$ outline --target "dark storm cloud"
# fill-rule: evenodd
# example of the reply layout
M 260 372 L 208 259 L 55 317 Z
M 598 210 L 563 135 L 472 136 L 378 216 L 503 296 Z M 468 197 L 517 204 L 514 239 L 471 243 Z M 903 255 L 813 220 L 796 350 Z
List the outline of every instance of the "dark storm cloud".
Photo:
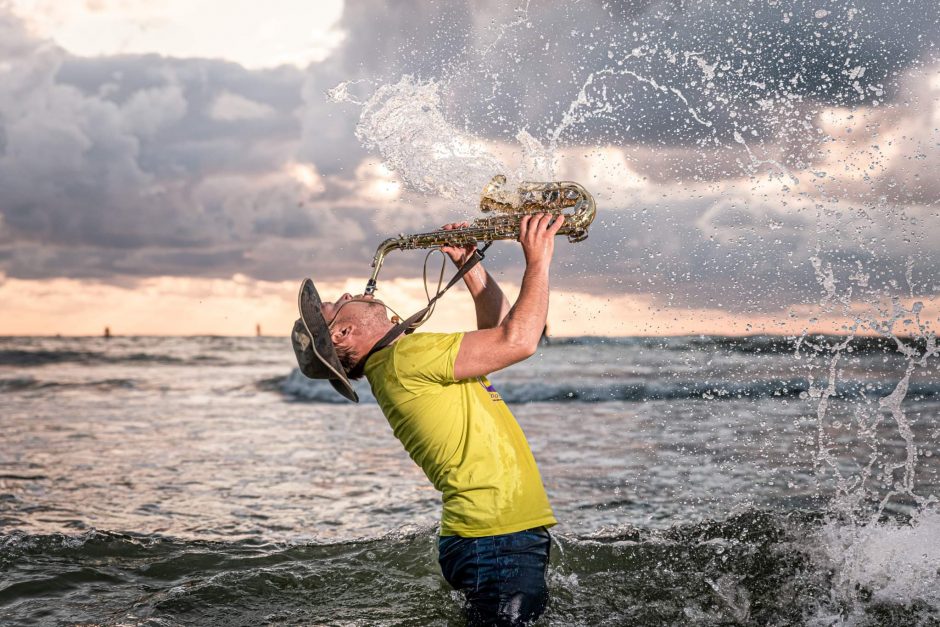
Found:
M 300 72 L 293 68 L 249 71 L 234 63 L 206 60 L 181 60 L 150 55 L 87 59 L 66 57 L 56 76 L 57 83 L 77 89 L 86 98 L 97 99 L 123 109 L 126 117 L 131 117 L 127 109 L 137 103 L 143 116 L 156 115 L 166 106 L 159 99 L 159 95 L 169 89 L 177 93 L 186 108 L 169 124 L 157 124 L 137 130 L 143 136 L 139 161 L 147 171 L 159 177 L 184 174 L 194 179 L 219 171 L 258 171 L 270 166 L 272 155 L 256 147 L 259 142 L 264 145 L 295 140 L 299 131 L 298 120 L 291 114 L 302 104 L 298 90 Z M 224 93 L 234 94 L 269 108 L 271 115 L 256 118 L 220 119 L 212 114 L 216 100 Z
M 611 108 L 572 127 L 566 139 L 578 142 L 654 142 L 668 145 L 731 140 L 736 129 L 762 139 L 788 128 L 789 118 L 816 105 L 848 106 L 892 99 L 898 77 L 910 66 L 935 55 L 940 36 L 940 5 L 930 0 L 903 2 L 810 2 L 573 2 L 449 2 L 349 3 L 342 24 L 349 34 L 341 53 L 311 71 L 311 79 L 326 90 L 332 80 L 365 79 L 396 80 L 403 72 L 423 79 L 446 79 L 452 113 L 476 132 L 511 138 L 520 127 L 529 127 L 538 137 L 551 133 L 590 75 L 594 77 L 587 90 L 593 106 L 607 105 Z M 327 81 L 323 69 L 337 70 Z M 773 112 L 762 108 L 771 100 Z
M 449 217 L 442 203 L 410 196 L 389 210 L 388 202 L 363 194 L 362 161 L 370 157 L 355 138 L 359 106 L 330 102 L 325 93 L 343 80 L 362 97 L 405 74 L 442 83 L 447 117 L 462 131 L 509 141 L 523 127 L 547 144 L 556 132 L 559 144 L 609 144 L 623 149 L 633 170 L 668 198 L 618 193 L 604 197 L 598 222 L 584 248 L 560 246 L 559 286 L 602 291 L 648 292 L 687 303 L 724 304 L 731 292 L 740 310 L 796 302 L 818 287 L 810 256 L 826 251 L 849 274 L 858 263 L 883 266 L 884 281 L 896 280 L 912 255 L 927 272 L 939 269 L 935 243 L 916 236 L 936 226 L 937 177 L 921 176 L 938 161 L 932 113 L 937 93 L 910 86 L 909 70 L 936 64 L 940 9 L 935 1 L 828 3 L 533 2 L 516 6 L 503 2 L 348 2 L 340 25 L 347 37 L 329 59 L 304 69 L 249 70 L 225 61 L 144 55 L 78 58 L 27 35 L 22 25 L 0 6 L 0 271 L 15 277 L 73 276 L 112 279 L 163 274 L 288 279 L 311 266 L 323 279 L 365 274 L 376 243 L 388 234 L 431 227 Z M 688 190 L 686 184 L 764 177 L 768 171 L 807 180 L 835 146 L 847 146 L 856 138 L 821 129 L 820 112 L 834 106 L 872 113 L 866 142 L 879 144 L 878 129 L 895 125 L 916 140 L 902 145 L 913 157 L 848 181 L 835 173 L 820 177 L 813 195 L 751 197 L 745 189 Z M 307 188 L 284 167 L 294 161 L 309 162 L 323 177 L 314 188 Z M 387 273 L 416 276 L 414 255 L 390 258 Z M 490 260 L 497 271 L 517 267 L 519 255 L 507 245 Z M 830 204 L 838 217 L 821 224 Z M 573 122 L 558 131 L 567 111 Z M 583 89 L 583 103 L 571 107 Z

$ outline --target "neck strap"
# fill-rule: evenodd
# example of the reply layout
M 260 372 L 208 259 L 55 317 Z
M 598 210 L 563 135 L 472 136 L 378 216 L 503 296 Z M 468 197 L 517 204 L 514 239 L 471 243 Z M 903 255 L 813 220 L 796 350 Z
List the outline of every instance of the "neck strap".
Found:
M 448 290 L 467 274 L 474 266 L 484 259 L 485 252 L 493 242 L 487 242 L 484 246 L 474 251 L 470 258 L 459 269 L 445 287 L 441 290 L 428 302 L 427 306 L 414 314 L 407 319 L 398 323 L 387 332 L 356 365 L 347 375 L 351 378 L 357 378 L 362 376 L 366 362 L 372 355 L 388 346 L 402 334 L 409 335 L 417 328 L 417 324 L 428 312 L 436 301 Z

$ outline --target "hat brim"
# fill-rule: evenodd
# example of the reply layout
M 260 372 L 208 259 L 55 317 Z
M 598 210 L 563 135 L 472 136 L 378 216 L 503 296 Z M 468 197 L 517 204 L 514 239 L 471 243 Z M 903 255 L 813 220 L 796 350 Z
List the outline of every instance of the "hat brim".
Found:
M 298 296 L 298 306 L 301 318 L 296 322 L 292 336 L 292 342 L 301 372 L 310 379 L 328 379 L 334 389 L 346 398 L 354 402 L 359 402 L 358 396 L 353 388 L 337 355 L 331 337 L 328 325 L 322 313 L 322 301 L 311 278 L 306 278 L 302 283 Z

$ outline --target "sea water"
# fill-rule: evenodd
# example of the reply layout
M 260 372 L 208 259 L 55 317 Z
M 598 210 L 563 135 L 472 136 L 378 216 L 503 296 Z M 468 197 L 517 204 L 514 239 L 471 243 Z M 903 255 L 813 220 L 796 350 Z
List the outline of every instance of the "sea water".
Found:
M 0 459 L 0 624 L 459 624 L 461 603 L 439 575 L 435 546 L 441 499 L 398 443 L 366 387 L 358 386 L 363 403 L 354 405 L 297 372 L 287 338 L 0 338 L 0 397 L 3 401 Z M 811 393 L 828 366 L 811 347 L 841 338 L 713 337 L 555 339 L 529 360 L 491 378 L 529 438 L 558 521 L 549 573 L 552 602 L 542 624 L 861 625 L 930 625 L 939 618 L 940 514 L 903 491 L 880 503 L 902 477 L 907 445 L 880 399 L 890 394 L 904 373 L 905 357 L 879 338 L 855 338 L 824 419 L 830 459 L 849 483 L 860 494 L 851 511 L 832 507 L 844 486 L 819 455 L 818 398 Z M 912 375 L 902 404 L 917 447 L 914 492 L 925 501 L 940 493 L 940 390 L 935 362 Z

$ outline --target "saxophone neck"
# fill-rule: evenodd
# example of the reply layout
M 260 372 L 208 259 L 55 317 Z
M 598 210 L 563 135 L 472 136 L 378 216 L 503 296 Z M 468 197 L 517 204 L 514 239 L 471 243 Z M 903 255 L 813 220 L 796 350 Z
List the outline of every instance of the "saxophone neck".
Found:
M 384 240 L 378 247 L 372 262 L 372 273 L 363 294 L 370 295 L 374 294 L 377 288 L 377 277 L 380 271 L 387 253 L 393 250 L 402 248 L 404 241 L 404 237 L 395 237 Z

